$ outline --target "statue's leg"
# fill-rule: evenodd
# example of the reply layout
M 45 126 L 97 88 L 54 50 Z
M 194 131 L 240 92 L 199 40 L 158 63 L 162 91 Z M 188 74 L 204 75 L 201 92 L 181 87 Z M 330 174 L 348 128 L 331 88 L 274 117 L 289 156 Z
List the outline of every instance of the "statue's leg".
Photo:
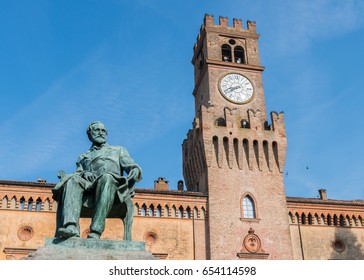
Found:
M 91 238 L 99 238 L 104 230 L 105 226 L 105 220 L 113 205 L 117 188 L 117 182 L 111 174 L 105 174 L 98 178 L 96 183 L 95 190 L 95 204 L 94 213 L 92 218 L 92 222 L 90 228 L 91 232 L 88 237 Z
M 124 226 L 124 240 L 131 241 L 132 239 L 132 227 L 134 211 L 134 206 L 132 200 L 129 198 L 127 198 L 124 202 L 126 206 L 126 214 L 123 220 Z
M 82 199 L 84 191 L 84 188 L 80 186 L 79 179 L 76 174 L 68 180 L 65 184 L 62 195 L 62 216 L 63 224 L 59 230 L 59 235 L 65 237 L 80 236 L 79 229 L 79 222 L 82 205 Z

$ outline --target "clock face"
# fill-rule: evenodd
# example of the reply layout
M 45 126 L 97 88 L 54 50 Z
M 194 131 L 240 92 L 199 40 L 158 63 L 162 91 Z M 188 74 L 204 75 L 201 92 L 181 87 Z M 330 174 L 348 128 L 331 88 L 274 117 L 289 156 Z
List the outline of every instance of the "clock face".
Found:
M 242 104 L 247 103 L 251 101 L 253 97 L 254 91 L 252 83 L 244 76 L 240 74 L 235 73 L 231 73 L 226 75 L 220 79 L 219 84 L 219 89 L 222 95 L 229 101 L 235 103 Z

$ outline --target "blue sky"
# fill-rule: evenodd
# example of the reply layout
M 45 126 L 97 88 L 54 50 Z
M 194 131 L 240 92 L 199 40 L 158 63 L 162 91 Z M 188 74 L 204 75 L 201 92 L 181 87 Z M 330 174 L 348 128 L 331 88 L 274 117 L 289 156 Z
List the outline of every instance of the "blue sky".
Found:
M 288 196 L 316 197 L 318 188 L 326 188 L 330 199 L 364 199 L 363 145 L 364 131 L 362 116 L 364 101 L 363 85 L 364 45 L 364 1 L 282 1 L 214 0 L 210 1 L 176 0 L 143 0 L 25 1 L 0 1 L 0 94 L 0 133 L 2 141 L 0 148 L 0 180 L 35 181 L 39 176 L 50 182 L 57 182 L 56 172 L 61 169 L 69 173 L 74 171 L 76 157 L 90 147 L 84 130 L 91 121 L 102 120 L 109 128 L 109 144 L 125 146 L 144 170 L 144 178 L 137 187 L 151 188 L 158 177 L 165 177 L 174 189 L 182 176 L 181 146 L 194 117 L 192 50 L 205 13 L 215 15 L 216 22 L 220 15 L 228 17 L 230 26 L 233 18 L 256 21 L 262 65 L 266 67 L 263 78 L 268 111 L 284 111 L 288 138 L 288 147 L 285 174 L 286 192 Z

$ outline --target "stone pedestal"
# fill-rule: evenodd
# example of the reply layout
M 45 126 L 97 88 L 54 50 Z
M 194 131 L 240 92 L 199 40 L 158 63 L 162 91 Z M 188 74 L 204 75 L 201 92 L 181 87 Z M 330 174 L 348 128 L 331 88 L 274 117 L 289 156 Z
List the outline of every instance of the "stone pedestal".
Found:
M 84 239 L 76 237 L 65 239 L 56 238 L 52 239 L 46 239 L 45 246 L 32 253 L 25 259 L 30 260 L 153 260 L 157 259 L 150 252 L 145 251 L 145 242 L 127 241 L 106 240 Z

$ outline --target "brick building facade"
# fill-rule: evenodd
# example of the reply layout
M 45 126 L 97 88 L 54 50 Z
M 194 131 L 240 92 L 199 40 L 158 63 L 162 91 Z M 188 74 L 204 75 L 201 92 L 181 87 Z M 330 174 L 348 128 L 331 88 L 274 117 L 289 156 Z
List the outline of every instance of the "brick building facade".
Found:
M 133 239 L 147 242 L 145 246 L 161 259 L 364 259 L 364 227 L 364 201 L 343 201 L 327 199 L 326 191 L 320 189 L 320 198 L 314 199 L 286 197 L 283 178 L 283 173 L 287 143 L 283 113 L 272 112 L 267 115 L 262 77 L 264 68 L 260 63 L 258 39 L 255 22 L 247 21 L 247 29 L 243 28 L 242 21 L 234 19 L 233 26 L 228 26 L 228 19 L 220 16 L 220 22 L 216 25 L 212 16 L 206 15 L 195 45 L 192 61 L 195 75 L 195 87 L 193 93 L 195 101 L 195 116 L 193 124 L 182 146 L 183 171 L 187 189 L 169 190 L 167 182 L 161 177 L 156 181 L 154 189 L 137 189 L 134 201 L 135 213 L 133 229 Z M 55 185 L 44 182 L 22 182 L 0 181 L 0 259 L 19 259 L 44 244 L 44 238 L 54 236 L 56 204 L 51 197 L 51 188 Z M 103 238 L 122 239 L 123 233 L 122 221 L 108 218 Z M 86 237 L 90 220 L 85 218 L 80 222 L 82 237 Z

